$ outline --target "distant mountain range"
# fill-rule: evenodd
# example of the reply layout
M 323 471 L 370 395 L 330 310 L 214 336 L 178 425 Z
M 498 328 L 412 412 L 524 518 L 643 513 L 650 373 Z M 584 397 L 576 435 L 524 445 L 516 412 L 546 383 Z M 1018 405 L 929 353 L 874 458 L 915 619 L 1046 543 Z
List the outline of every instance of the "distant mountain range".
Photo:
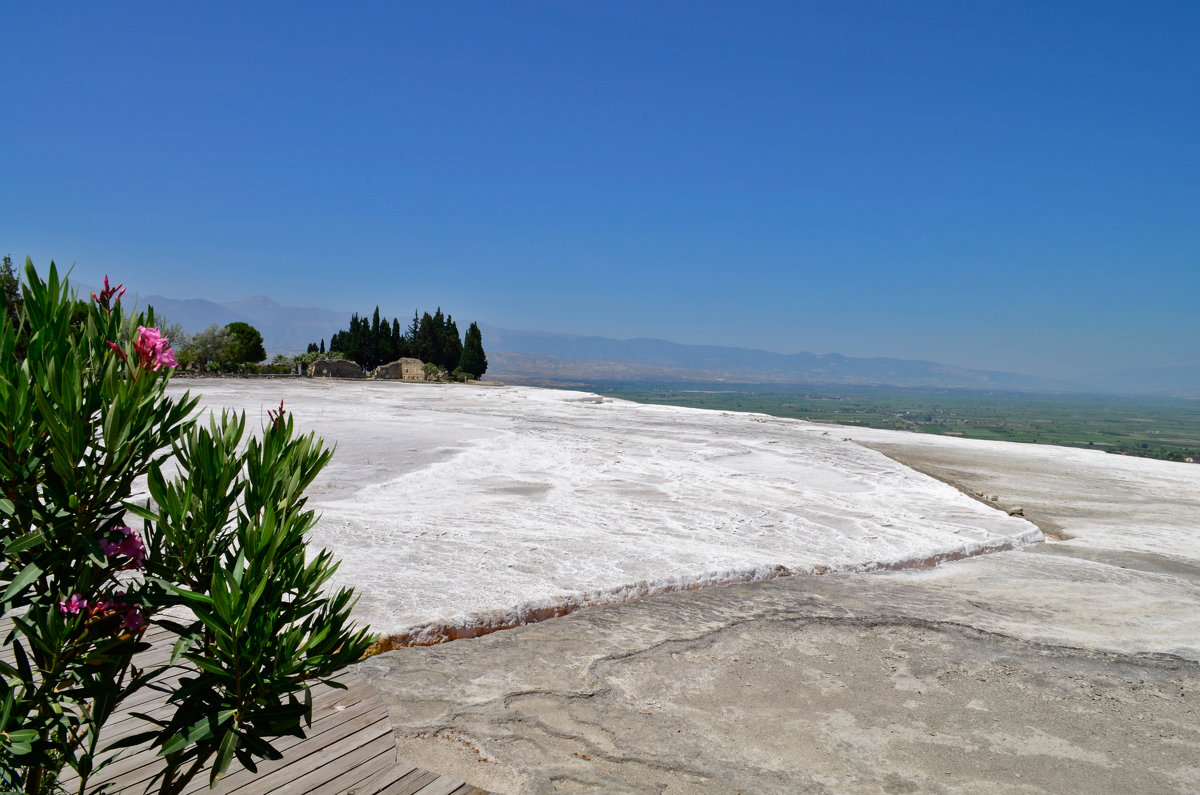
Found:
M 1200 398 L 1200 366 L 1099 372 L 1068 381 L 1014 373 L 970 369 L 925 361 L 804 353 L 782 354 L 756 349 L 681 344 L 657 339 L 617 339 L 504 329 L 480 323 L 489 363 L 488 377 L 524 383 L 554 385 L 602 381 L 725 381 L 749 383 L 841 384 L 1068 392 L 1094 391 L 1133 394 L 1166 394 Z M 309 343 L 329 339 L 333 333 L 349 326 L 350 313 L 319 308 L 283 306 L 263 295 L 225 303 L 151 295 L 138 298 L 139 305 L 151 305 L 160 316 L 194 334 L 214 323 L 246 322 L 261 331 L 269 354 L 303 352 Z M 93 288 L 76 285 L 84 296 Z
M 481 324 L 490 365 L 489 376 L 530 382 L 674 380 L 707 381 L 722 380 L 745 383 L 785 383 L 881 385 L 1016 390 L 1059 390 L 1068 386 L 1036 376 L 962 368 L 930 362 L 887 358 L 858 358 L 832 354 L 782 354 L 761 350 L 716 346 L 688 345 L 647 338 L 627 340 L 507 330 Z

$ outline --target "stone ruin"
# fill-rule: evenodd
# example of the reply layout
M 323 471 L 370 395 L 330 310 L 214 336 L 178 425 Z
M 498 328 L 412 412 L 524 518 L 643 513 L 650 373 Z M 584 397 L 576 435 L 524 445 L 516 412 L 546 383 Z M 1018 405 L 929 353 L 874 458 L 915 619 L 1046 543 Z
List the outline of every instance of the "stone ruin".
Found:
M 423 362 L 416 358 L 402 358 L 379 367 L 374 370 L 373 378 L 380 379 L 415 381 L 426 381 L 427 377 L 423 370 Z
M 324 359 L 315 361 L 310 365 L 308 374 L 312 377 L 357 378 L 364 378 L 365 374 L 363 370 L 357 363 L 346 360 L 334 360 Z

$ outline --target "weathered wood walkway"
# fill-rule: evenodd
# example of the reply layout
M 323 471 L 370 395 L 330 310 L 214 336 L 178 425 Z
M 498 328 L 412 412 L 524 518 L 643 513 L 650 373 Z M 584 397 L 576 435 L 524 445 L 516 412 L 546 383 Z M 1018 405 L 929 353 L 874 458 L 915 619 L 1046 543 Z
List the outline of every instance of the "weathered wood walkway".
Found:
M 487 795 L 483 789 L 398 761 L 390 721 L 379 695 L 355 675 L 347 673 L 337 678 L 349 687 L 342 691 L 321 684 L 313 689 L 313 720 L 304 740 L 288 737 L 272 741 L 284 757 L 274 762 L 259 762 L 257 775 L 242 768 L 236 760 L 215 789 L 209 791 L 207 770 L 193 781 L 186 792 L 252 795 Z M 152 747 L 126 750 L 116 761 L 93 776 L 89 789 L 107 782 L 111 793 L 144 793 L 162 764 Z M 129 712 L 161 716 L 171 714 L 162 694 L 148 689 L 132 696 L 103 729 L 101 747 L 120 737 L 153 728 Z M 138 657 L 138 665 L 160 665 L 167 662 L 173 636 L 163 630 L 151 629 L 145 639 L 155 645 Z M 11 651 L 5 647 L 3 656 L 11 658 Z M 64 781 L 69 791 L 72 783 Z

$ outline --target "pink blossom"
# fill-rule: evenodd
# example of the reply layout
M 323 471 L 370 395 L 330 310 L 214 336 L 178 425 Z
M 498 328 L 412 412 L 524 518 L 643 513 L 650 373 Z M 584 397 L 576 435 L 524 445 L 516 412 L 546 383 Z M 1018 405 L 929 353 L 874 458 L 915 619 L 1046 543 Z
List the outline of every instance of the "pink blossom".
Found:
M 119 355 L 124 362 L 128 363 L 128 358 L 124 351 L 115 343 L 111 341 L 106 341 L 106 344 Z
M 287 412 L 284 408 L 284 400 L 281 399 L 278 410 L 268 410 L 267 414 L 270 422 L 279 427 L 285 420 Z
M 105 616 L 129 608 L 128 604 L 114 598 L 108 601 L 102 600 L 98 600 L 88 610 L 89 619 Z M 124 591 L 116 591 L 114 595 L 118 597 L 124 596 Z
M 119 301 L 125 290 L 124 285 L 119 285 L 115 288 L 110 288 L 108 277 L 106 274 L 104 280 L 104 287 L 99 296 L 94 292 L 90 293 L 92 297 L 104 311 L 109 312 L 112 305 Z
M 117 591 L 107 600 L 99 600 L 87 610 L 88 625 L 108 628 L 108 634 L 117 634 L 115 619 L 120 618 L 120 628 L 134 633 L 148 623 L 137 607 L 114 597 L 124 597 L 124 591 Z
M 101 539 L 99 543 L 105 555 L 110 561 L 121 557 L 128 558 L 119 568 L 124 569 L 144 569 L 145 549 L 143 542 L 134 530 L 128 527 L 118 526 L 112 529 L 120 534 L 120 538 L 116 540 Z
M 74 594 L 69 600 L 59 602 L 60 612 L 65 615 L 85 615 L 87 632 L 98 632 L 108 635 L 117 636 L 121 631 L 136 632 L 147 624 L 147 620 L 138 607 L 120 600 L 124 595 L 124 591 L 117 591 L 109 597 L 97 600 L 91 604 L 78 593 Z
M 135 606 L 129 606 L 126 611 L 123 621 L 123 627 L 132 632 L 136 631 L 143 627 L 146 623 L 146 619 L 140 613 Z
M 157 371 L 161 366 L 177 367 L 178 363 L 167 338 L 163 337 L 160 330 L 156 328 L 139 326 L 137 339 L 133 345 L 141 367 L 150 367 L 152 371 Z
M 60 612 L 65 615 L 77 615 L 88 606 L 87 600 L 82 597 L 80 593 L 75 593 L 66 601 L 60 601 L 59 606 Z

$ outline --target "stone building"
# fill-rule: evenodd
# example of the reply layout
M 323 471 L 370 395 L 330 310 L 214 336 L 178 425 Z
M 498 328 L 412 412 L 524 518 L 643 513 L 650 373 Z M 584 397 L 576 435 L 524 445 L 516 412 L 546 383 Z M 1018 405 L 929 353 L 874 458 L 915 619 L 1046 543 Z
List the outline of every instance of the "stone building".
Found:
M 423 369 L 423 362 L 416 358 L 402 358 L 392 362 L 378 367 L 374 372 L 374 379 L 388 379 L 414 381 L 423 381 L 427 379 Z
M 309 368 L 309 376 L 314 377 L 357 378 L 365 377 L 364 371 L 357 363 L 346 360 L 331 360 L 326 359 L 313 362 Z

